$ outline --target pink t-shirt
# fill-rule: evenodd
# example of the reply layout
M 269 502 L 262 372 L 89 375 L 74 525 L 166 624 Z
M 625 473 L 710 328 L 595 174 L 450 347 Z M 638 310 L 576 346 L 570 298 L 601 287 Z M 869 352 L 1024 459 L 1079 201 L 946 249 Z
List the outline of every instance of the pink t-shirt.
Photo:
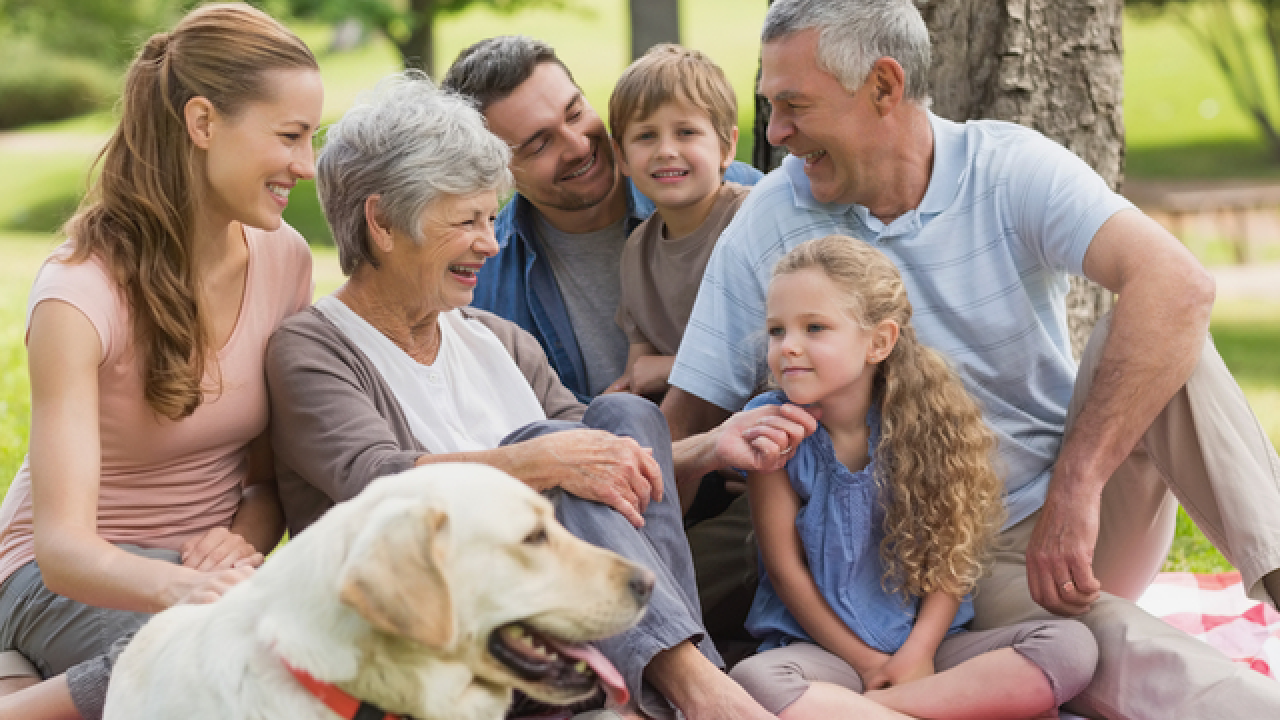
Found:
M 176 422 L 155 413 L 145 400 L 140 363 L 132 351 L 132 326 L 127 300 L 103 263 L 95 257 L 78 265 L 47 260 L 37 276 L 28 303 L 28 329 L 32 311 L 41 301 L 54 299 L 66 302 L 80 310 L 95 327 L 103 347 L 98 376 L 101 460 L 97 531 L 106 541 L 177 550 L 188 539 L 217 526 L 229 526 L 236 510 L 248 469 L 246 446 L 267 427 L 268 404 L 263 365 L 267 340 L 284 319 L 309 305 L 312 291 L 310 251 L 302 237 L 286 224 L 273 233 L 245 227 L 249 258 L 245 291 L 236 325 L 205 380 L 214 389 L 221 374 L 221 394 L 210 394 L 191 416 Z M 34 558 L 31 482 L 28 460 L 24 461 L 0 509 L 0 582 Z M 54 252 L 53 258 L 68 256 L 69 242 Z

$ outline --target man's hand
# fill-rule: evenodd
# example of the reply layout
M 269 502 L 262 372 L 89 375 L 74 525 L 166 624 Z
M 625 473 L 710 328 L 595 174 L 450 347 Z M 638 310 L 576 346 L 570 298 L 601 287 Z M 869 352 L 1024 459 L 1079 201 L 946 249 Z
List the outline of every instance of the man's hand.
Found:
M 800 442 L 817 429 L 817 418 L 813 412 L 796 405 L 786 404 L 765 406 L 733 415 L 719 427 L 715 447 L 717 467 L 728 467 L 757 472 L 771 472 L 780 468 L 792 457 Z
M 252 545 L 239 535 L 224 527 L 215 527 L 198 537 L 188 540 L 181 548 L 182 565 L 205 572 L 245 566 L 257 568 L 263 563 L 264 557 Z
M 1100 511 L 1100 495 L 1087 491 L 1056 492 L 1054 488 L 1060 480 L 1056 471 L 1050 490 L 1025 552 L 1029 589 L 1034 600 L 1047 610 L 1061 616 L 1071 617 L 1086 613 L 1099 596 L 1101 587 L 1093 572 L 1092 563 L 1098 535 Z
M 576 429 L 545 435 L 522 444 L 533 454 L 531 460 L 538 465 L 537 474 L 554 478 L 554 485 L 575 496 L 610 506 L 627 518 L 637 528 L 645 525 L 642 515 L 651 499 L 661 501 L 663 494 L 664 482 L 660 467 L 650 451 L 628 437 L 619 437 L 604 431 L 592 429 Z

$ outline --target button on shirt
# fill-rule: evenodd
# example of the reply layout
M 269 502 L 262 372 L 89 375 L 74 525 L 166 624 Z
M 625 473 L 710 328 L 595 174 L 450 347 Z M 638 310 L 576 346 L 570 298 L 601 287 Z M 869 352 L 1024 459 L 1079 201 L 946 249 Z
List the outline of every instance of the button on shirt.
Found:
M 801 159 L 790 156 L 754 188 L 712 254 L 671 377 L 672 384 L 730 411 L 741 408 L 767 376 L 763 338 L 765 295 L 774 265 L 788 251 L 809 239 L 840 233 L 868 242 L 887 254 L 902 273 L 919 339 L 948 357 L 999 439 L 999 471 L 1006 485 L 1007 528 L 1041 507 L 1061 442 L 1076 369 L 1069 342 L 1065 304 L 1070 274 L 1082 275 L 1083 258 L 1095 233 L 1115 212 L 1132 206 L 1077 157 L 1033 130 L 1000 121 L 979 121 L 957 124 L 929 114 L 934 140 L 934 163 L 928 187 L 920 206 L 885 225 L 862 206 L 819 203 L 811 194 Z

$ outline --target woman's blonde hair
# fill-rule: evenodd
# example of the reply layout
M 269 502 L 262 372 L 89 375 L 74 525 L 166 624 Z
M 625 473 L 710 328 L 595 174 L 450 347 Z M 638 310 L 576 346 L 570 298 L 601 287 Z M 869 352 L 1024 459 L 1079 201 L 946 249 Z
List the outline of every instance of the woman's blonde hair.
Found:
M 868 330 L 889 319 L 901 329 L 895 347 L 877 369 L 872 398 L 881 411 L 881 432 L 876 454 L 877 481 L 885 507 L 885 538 L 880 546 L 887 588 L 918 596 L 939 591 L 958 596 L 970 592 L 984 571 L 987 550 L 1003 519 L 1003 487 L 993 468 L 996 440 L 983 421 L 980 408 L 939 353 L 921 344 L 910 321 L 913 312 L 899 273 L 887 257 L 865 243 L 845 236 L 833 235 L 803 243 L 778 261 L 774 277 L 811 268 L 820 269 L 840 291 L 843 306 L 853 320 Z
M 207 98 L 219 113 L 233 117 L 248 104 L 266 98 L 265 73 L 276 70 L 319 69 L 313 54 L 296 36 L 260 10 L 239 3 L 207 5 L 191 12 L 170 32 L 152 35 L 129 67 L 121 100 L 121 121 L 95 162 L 102 170 L 77 214 L 63 228 L 75 247 L 68 261 L 76 264 L 96 255 L 105 262 L 127 297 L 132 315 L 134 348 L 143 364 L 146 401 L 158 414 L 176 420 L 192 414 L 204 399 L 203 381 L 208 363 L 217 363 L 206 316 L 198 301 L 198 281 L 192 266 L 190 239 L 198 194 L 196 150 L 188 135 L 184 115 L 186 103 L 195 96 Z

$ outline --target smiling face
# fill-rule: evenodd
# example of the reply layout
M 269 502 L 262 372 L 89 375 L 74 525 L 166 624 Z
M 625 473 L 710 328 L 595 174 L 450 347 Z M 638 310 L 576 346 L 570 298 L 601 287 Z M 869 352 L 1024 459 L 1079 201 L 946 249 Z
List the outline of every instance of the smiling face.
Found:
M 612 146 L 603 122 L 562 68 L 553 62 L 538 65 L 528 79 L 508 96 L 489 105 L 485 112 L 491 130 L 512 147 L 513 157 L 510 165 L 518 191 L 542 211 L 576 212 L 597 207 L 609 198 L 619 184 Z
M 420 219 L 423 240 L 420 245 L 399 230 L 392 229 L 392 250 L 384 268 L 389 272 L 383 289 L 396 295 L 404 307 L 430 312 L 444 312 L 470 304 L 477 281 L 476 274 L 486 259 L 496 254 L 499 248 L 494 235 L 493 223 L 499 208 L 497 193 L 492 189 L 465 195 L 442 195 L 428 204 Z
M 870 77 L 856 93 L 849 93 L 833 75 L 817 66 L 818 31 L 811 28 L 763 45 L 760 91 L 770 102 L 772 109 L 768 129 L 770 144 L 786 146 L 789 152 L 803 160 L 814 198 L 821 202 L 856 203 L 874 189 L 865 171 L 869 153 L 876 147 L 880 120 L 871 97 L 874 88 Z
M 249 103 L 231 116 L 210 110 L 206 133 L 196 141 L 204 151 L 204 210 L 213 217 L 224 222 L 238 221 L 246 225 L 267 230 L 278 230 L 291 190 L 299 180 L 314 177 L 315 167 L 312 137 L 320 122 L 323 99 L 323 90 L 319 73 L 309 69 L 268 71 L 263 80 L 265 100 Z
M 618 139 L 621 150 L 619 163 L 624 173 L 631 177 L 637 188 L 654 202 L 660 212 L 684 209 L 714 201 L 714 194 L 732 160 L 732 153 L 721 145 L 708 113 L 682 100 L 664 103 L 651 114 L 628 125 L 622 138 Z
M 866 329 L 850 315 L 839 301 L 843 293 L 822 269 L 806 268 L 774 277 L 770 285 L 767 298 L 768 365 L 775 379 L 791 402 L 799 404 L 819 404 L 836 401 L 864 403 L 870 396 L 877 364 L 887 357 L 897 336 L 894 332 L 886 346 L 881 327 Z

